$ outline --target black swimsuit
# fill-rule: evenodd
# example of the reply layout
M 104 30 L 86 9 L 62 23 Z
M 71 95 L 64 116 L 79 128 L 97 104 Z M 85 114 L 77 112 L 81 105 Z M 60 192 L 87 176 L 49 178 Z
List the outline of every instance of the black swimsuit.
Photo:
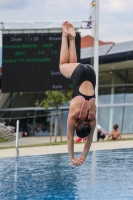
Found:
M 75 69 L 72 74 L 71 77 L 71 78 L 73 82 L 73 93 L 72 98 L 77 97 L 75 96 L 80 96 L 84 97 L 84 99 L 89 101 L 90 99 L 95 98 L 95 91 L 96 77 L 94 69 L 89 65 L 87 64 L 79 64 Z M 80 93 L 79 89 L 80 85 L 85 81 L 90 81 L 92 83 L 94 91 L 94 95 L 90 96 L 85 95 L 81 93 Z

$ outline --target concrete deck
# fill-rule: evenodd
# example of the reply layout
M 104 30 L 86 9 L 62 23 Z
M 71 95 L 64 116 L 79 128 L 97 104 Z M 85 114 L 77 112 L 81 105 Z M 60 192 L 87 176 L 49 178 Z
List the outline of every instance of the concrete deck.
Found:
M 50 137 L 48 136 L 34 136 L 30 137 L 23 137 L 19 138 L 19 145 L 25 145 L 36 144 L 49 143 L 50 141 Z M 0 147 L 11 146 L 15 146 L 16 144 L 16 140 L 12 141 L 10 141 L 2 143 L 0 143 Z M 62 136 L 62 141 L 67 141 L 67 137 L 66 136 Z M 57 137 L 57 141 L 60 141 L 60 137 L 58 135 Z M 52 137 L 52 142 L 54 142 L 54 137 Z
M 30 137 L 23 137 L 19 138 L 19 145 L 27 145 L 36 144 L 49 143 L 50 141 L 50 137 L 48 136 L 34 136 Z M 16 140 L 12 141 L 10 141 L 2 143 L 0 143 L 0 147 L 11 146 L 15 146 L 16 144 Z M 123 133 L 122 138 L 133 138 L 133 134 L 124 134 Z M 67 141 L 67 136 L 62 136 L 62 141 Z M 57 136 L 57 141 L 61 141 L 61 140 L 60 136 Z M 54 136 L 52 136 L 52 142 L 54 142 Z
M 67 149 L 67 145 L 55 145 L 53 146 L 47 146 L 33 147 L 19 148 L 19 155 L 21 156 L 40 155 L 49 154 L 68 153 Z M 102 142 L 93 142 L 91 146 L 90 151 L 100 150 L 113 149 L 129 148 L 133 148 L 133 140 L 129 140 L 127 141 L 120 141 Z M 49 137 L 29 137 L 25 138 L 20 138 L 19 141 L 19 145 L 38 144 L 45 143 L 49 142 Z M 5 157 L 15 157 L 16 155 L 16 149 L 14 148 L 10 149 L 0 149 L 0 158 Z M 84 144 L 85 143 L 81 143 L 79 144 L 75 144 L 75 152 L 82 152 Z M 10 141 L 12 142 L 1 143 L 0 146 L 15 146 L 15 141 Z M 64 142 L 66 140 L 66 136 L 64 136 L 63 138 Z M 58 136 L 57 141 L 60 141 L 60 137 L 59 138 Z

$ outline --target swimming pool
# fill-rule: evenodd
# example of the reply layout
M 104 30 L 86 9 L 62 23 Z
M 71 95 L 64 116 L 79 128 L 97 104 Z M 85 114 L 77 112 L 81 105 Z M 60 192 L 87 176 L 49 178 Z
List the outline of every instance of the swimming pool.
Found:
M 133 200 L 133 149 L 120 149 L 118 150 L 111 150 L 97 151 L 89 152 L 88 156 L 85 163 L 80 167 L 75 167 L 69 166 L 69 159 L 68 154 L 58 154 L 46 155 L 34 156 L 20 157 L 17 163 L 15 158 L 5 158 L 0 159 L 0 200 L 62 200 L 60 199 L 67 200 Z M 80 153 L 75 153 L 79 156 L 80 156 Z

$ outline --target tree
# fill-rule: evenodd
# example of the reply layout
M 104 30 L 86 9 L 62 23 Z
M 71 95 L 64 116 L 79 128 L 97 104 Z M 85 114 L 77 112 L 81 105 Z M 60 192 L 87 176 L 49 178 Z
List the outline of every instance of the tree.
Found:
M 41 102 L 40 106 L 43 106 L 44 108 L 53 107 L 56 109 L 56 114 L 57 112 L 55 119 L 55 143 L 56 141 L 57 131 L 57 127 L 58 111 L 59 107 L 63 105 L 63 104 L 68 102 L 68 100 L 69 102 L 72 96 L 72 91 L 70 90 L 62 90 L 60 91 L 46 91 L 45 93 L 45 97 L 43 101 Z M 38 103 L 40 102 L 36 102 L 36 105 L 40 104 Z
M 49 106 L 53 107 L 58 110 L 59 107 L 65 103 L 66 103 L 70 100 L 72 95 L 72 91 L 70 90 L 65 91 L 67 90 L 61 90 L 63 91 L 46 91 L 45 94 L 46 95 L 44 99 L 41 103 L 41 107 L 42 106 L 46 108 L 51 107 Z

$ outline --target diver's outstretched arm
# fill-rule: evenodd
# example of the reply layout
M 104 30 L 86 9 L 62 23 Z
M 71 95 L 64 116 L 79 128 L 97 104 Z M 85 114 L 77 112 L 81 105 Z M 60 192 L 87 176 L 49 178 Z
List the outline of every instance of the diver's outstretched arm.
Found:
M 95 119 L 92 123 L 91 121 L 91 127 L 92 129 L 90 133 L 86 138 L 85 145 L 84 143 L 84 148 L 80 158 L 75 158 L 71 159 L 71 161 L 70 165 L 77 166 L 81 166 L 84 162 L 86 158 L 92 142 L 94 130 L 95 130 L 96 122 L 96 121 Z
M 93 138 L 93 134 L 95 129 L 96 123 L 96 118 L 94 121 L 90 122 L 91 128 L 91 132 L 90 133 L 86 138 L 86 139 L 83 151 L 81 157 L 81 161 L 83 158 L 83 162 L 86 158 L 91 145 Z

